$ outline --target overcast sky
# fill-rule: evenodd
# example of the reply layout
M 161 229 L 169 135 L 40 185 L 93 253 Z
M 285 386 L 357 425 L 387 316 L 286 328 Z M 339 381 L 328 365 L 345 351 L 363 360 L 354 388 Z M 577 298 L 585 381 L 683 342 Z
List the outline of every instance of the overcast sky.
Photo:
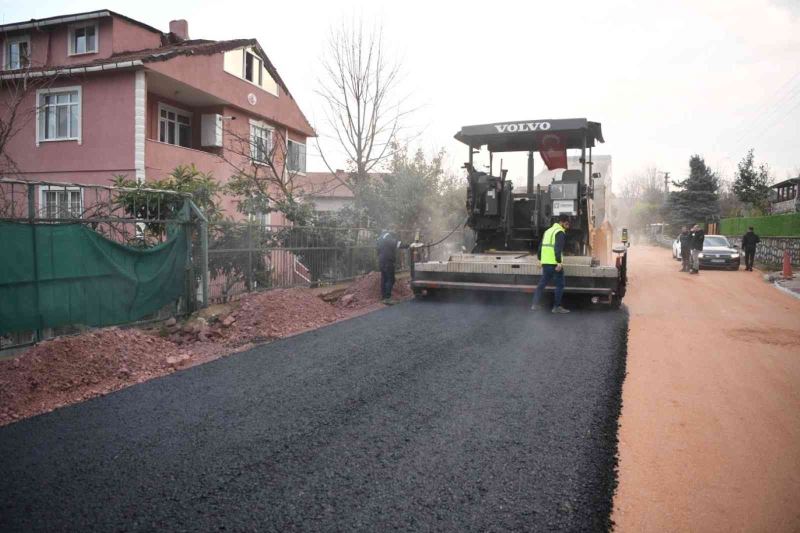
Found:
M 325 134 L 319 99 L 314 93 L 320 71 L 318 67 L 331 24 L 356 16 L 383 26 L 386 40 L 405 67 L 405 89 L 423 109 L 415 115 L 413 127 L 423 129 L 418 141 L 428 152 L 442 146 L 450 153 L 449 163 L 455 170 L 466 159 L 466 150 L 451 137 L 463 125 L 512 120 L 582 117 L 601 122 L 607 142 L 596 151 L 613 156 L 615 189 L 628 177 L 649 167 L 671 172 L 675 179 L 686 176 L 690 154 L 698 153 L 729 178 L 748 147 L 755 148 L 757 161 L 768 163 L 779 180 L 800 169 L 800 0 L 542 1 L 408 1 L 401 2 L 310 0 L 299 2 L 262 2 L 178 0 L 125 2 L 108 0 L 102 2 L 41 0 L 26 2 L 0 0 L 2 23 L 107 8 L 167 31 L 170 19 L 186 18 L 192 38 L 258 38 L 314 127 Z M 313 146 L 309 146 L 309 170 L 324 170 Z M 524 181 L 522 166 L 511 166 L 511 178 Z

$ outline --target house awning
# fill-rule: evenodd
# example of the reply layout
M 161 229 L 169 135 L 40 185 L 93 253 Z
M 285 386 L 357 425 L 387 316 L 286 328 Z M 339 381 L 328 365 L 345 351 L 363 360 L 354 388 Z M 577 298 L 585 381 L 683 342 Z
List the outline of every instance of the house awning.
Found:
M 798 178 L 791 178 L 775 184 L 771 185 L 770 187 L 774 189 L 780 188 L 793 185 L 797 185 L 800 184 L 800 177 L 796 177 Z

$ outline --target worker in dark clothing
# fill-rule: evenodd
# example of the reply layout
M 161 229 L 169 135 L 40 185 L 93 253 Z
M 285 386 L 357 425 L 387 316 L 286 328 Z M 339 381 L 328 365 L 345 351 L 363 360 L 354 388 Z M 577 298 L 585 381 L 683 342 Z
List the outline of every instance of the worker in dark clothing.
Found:
M 571 312 L 561 306 L 561 302 L 564 288 L 564 274 L 562 262 L 562 255 L 566 240 L 566 231 L 570 225 L 568 215 L 560 214 L 556 223 L 544 233 L 540 243 L 538 254 L 542 270 L 542 274 L 535 292 L 531 310 L 540 310 L 540 300 L 547 285 L 551 280 L 555 280 L 555 295 L 552 313 L 559 314 Z
M 395 281 L 396 257 L 396 253 L 398 249 L 406 249 L 410 247 L 418 247 L 423 245 L 417 242 L 408 244 L 401 242 L 392 231 L 386 230 L 382 230 L 377 241 L 377 248 L 381 278 L 381 294 L 383 303 L 390 305 L 395 302 L 391 300 L 392 291 Z
M 690 272 L 691 243 L 691 235 L 688 230 L 687 226 L 683 226 L 679 236 L 680 252 L 682 263 L 682 267 L 681 272 Z
M 695 224 L 692 229 L 690 234 L 691 236 L 691 267 L 690 274 L 699 274 L 700 264 L 700 254 L 702 253 L 704 241 L 704 232 L 699 225 Z
M 742 249 L 745 254 L 745 263 L 747 271 L 753 271 L 754 258 L 757 244 L 760 242 L 760 238 L 754 232 L 754 228 L 751 226 L 742 238 Z

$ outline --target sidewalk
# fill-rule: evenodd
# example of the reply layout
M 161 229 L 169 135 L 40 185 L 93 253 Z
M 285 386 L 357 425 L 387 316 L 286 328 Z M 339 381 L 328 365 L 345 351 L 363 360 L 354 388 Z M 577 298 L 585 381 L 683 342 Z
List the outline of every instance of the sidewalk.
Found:
M 794 275 L 792 279 L 779 279 L 774 282 L 776 287 L 782 291 L 796 298 L 800 298 L 800 276 Z

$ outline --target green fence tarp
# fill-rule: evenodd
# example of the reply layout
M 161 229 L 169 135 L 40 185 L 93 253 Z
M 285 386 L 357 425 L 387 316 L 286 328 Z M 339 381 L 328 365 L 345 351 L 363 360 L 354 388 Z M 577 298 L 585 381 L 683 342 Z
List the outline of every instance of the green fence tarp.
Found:
M 187 264 L 187 241 L 184 226 L 173 224 L 167 242 L 147 249 L 132 248 L 110 240 L 81 224 L 39 224 L 0 222 L 0 333 L 6 333 L 69 325 L 104 326 L 135 321 L 155 312 L 185 293 L 185 271 Z

